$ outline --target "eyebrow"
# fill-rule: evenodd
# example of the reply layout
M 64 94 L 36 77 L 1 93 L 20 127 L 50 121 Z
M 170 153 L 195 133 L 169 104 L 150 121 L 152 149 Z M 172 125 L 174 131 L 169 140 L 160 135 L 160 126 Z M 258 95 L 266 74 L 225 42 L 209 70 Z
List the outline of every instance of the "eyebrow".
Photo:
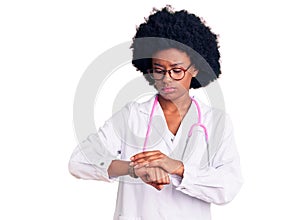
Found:
M 184 63 L 178 62 L 180 63 L 176 63 L 169 65 L 172 67 L 183 64 Z M 153 63 L 153 65 L 158 65 L 156 66 L 164 67 L 164 66 L 158 63 Z

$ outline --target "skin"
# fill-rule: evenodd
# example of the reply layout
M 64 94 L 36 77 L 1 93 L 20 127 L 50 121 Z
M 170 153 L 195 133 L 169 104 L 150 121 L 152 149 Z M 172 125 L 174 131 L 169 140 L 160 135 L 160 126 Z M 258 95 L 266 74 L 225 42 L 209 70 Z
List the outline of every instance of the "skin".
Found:
M 185 74 L 184 78 L 178 81 L 174 80 L 167 73 L 162 80 L 155 81 L 155 87 L 159 93 L 158 100 L 163 110 L 168 126 L 169 130 L 175 135 L 178 129 L 183 118 L 187 112 L 192 101 L 191 100 L 189 93 L 190 84 L 193 77 L 197 75 L 198 72 L 192 65 Z M 158 67 L 168 70 L 175 67 L 180 67 L 186 69 L 191 63 L 189 56 L 186 53 L 173 48 L 164 50 L 158 52 L 154 54 L 152 59 L 153 67 Z
M 161 190 L 165 185 L 170 183 L 169 174 L 177 175 L 183 177 L 184 170 L 184 166 L 182 162 L 171 158 L 157 150 L 158 151 L 147 151 L 136 154 L 130 158 L 131 162 L 127 162 L 113 161 L 108 171 L 109 175 L 118 176 L 128 174 L 128 164 L 134 166 L 135 174 L 141 178 L 145 183 L 150 185 L 159 190 Z M 192 65 L 185 74 L 185 77 L 181 80 L 177 81 L 172 79 L 167 72 L 163 79 L 155 81 L 155 87 L 158 92 L 158 99 L 159 103 L 162 108 L 169 129 L 175 136 L 183 118 L 187 112 L 192 102 L 189 93 L 190 84 L 193 76 L 194 77 L 199 73 Z M 189 56 L 184 52 L 173 48 L 159 51 L 153 55 L 152 62 L 153 67 L 169 70 L 175 67 L 179 67 L 186 69 L 191 63 Z M 127 166 L 127 171 L 122 168 L 123 166 Z

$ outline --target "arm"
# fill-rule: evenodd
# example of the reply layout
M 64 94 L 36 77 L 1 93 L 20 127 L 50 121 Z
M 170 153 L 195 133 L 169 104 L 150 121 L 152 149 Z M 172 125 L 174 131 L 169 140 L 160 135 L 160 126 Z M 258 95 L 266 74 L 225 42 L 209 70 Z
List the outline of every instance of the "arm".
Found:
M 108 173 L 108 169 L 113 160 L 117 159 L 118 154 L 117 153 L 117 149 L 115 149 L 115 154 L 106 147 L 110 145 L 105 145 L 105 141 L 108 144 L 105 140 L 101 141 L 101 134 L 90 134 L 87 139 L 80 143 L 75 149 L 69 161 L 69 172 L 74 176 L 78 178 L 85 179 L 107 181 L 110 183 L 111 179 Z
M 129 173 L 129 163 L 131 162 L 127 161 L 117 160 L 113 160 L 110 165 L 108 169 L 108 175 L 111 177 L 116 177 L 126 175 L 130 174 Z
M 122 132 L 123 132 L 126 125 L 126 118 L 128 118 L 129 106 L 130 105 L 126 105 L 122 110 L 117 113 L 110 119 L 99 129 L 97 133 L 91 134 L 84 140 L 78 144 L 73 153 L 70 159 L 69 164 L 69 170 L 72 175 L 78 178 L 108 181 L 112 181 L 108 172 L 108 170 L 113 161 L 118 159 L 120 155 L 122 144 L 121 138 L 124 136 Z M 123 174 L 125 166 L 121 170 Z M 115 170 L 114 169 L 110 169 L 110 172 Z
M 194 162 L 198 160 L 199 155 L 193 153 L 191 158 L 183 163 L 177 160 L 170 158 L 158 151 L 146 152 L 138 154 L 131 158 L 137 166 L 161 167 L 169 173 L 175 175 L 171 175 L 172 182 L 176 189 L 190 196 L 200 199 L 209 203 L 222 204 L 230 202 L 238 192 L 242 184 L 242 180 L 239 161 L 239 157 L 235 147 L 235 144 L 233 134 L 233 130 L 230 122 L 227 118 L 225 126 L 225 131 L 220 143 L 220 145 L 212 159 L 211 166 L 207 167 L 203 167 Z
M 146 183 L 153 186 L 159 190 L 162 189 L 164 184 L 169 184 L 169 176 L 160 168 L 143 168 L 136 170 L 129 166 L 129 161 L 123 161 L 118 159 L 124 139 L 124 133 L 128 127 L 127 123 L 131 106 L 127 105 L 126 107 L 115 115 L 102 126 L 97 133 L 89 135 L 86 140 L 82 141 L 76 148 L 73 153 L 69 162 L 69 172 L 74 176 L 78 178 L 87 179 L 108 181 L 112 181 L 113 178 L 121 176 L 128 175 L 130 169 L 130 177 L 138 176 Z
M 214 150 L 210 148 L 211 153 L 213 153 L 210 158 L 211 162 L 210 166 L 203 167 L 193 164 L 188 161 L 185 162 L 185 168 L 183 176 L 175 185 L 177 190 L 210 203 L 221 204 L 225 204 L 231 201 L 236 195 L 240 189 L 242 184 L 242 179 L 240 167 L 240 162 L 238 153 L 236 149 L 232 125 L 227 115 L 224 119 L 225 130 L 222 129 L 222 135 L 220 141 L 213 142 L 218 148 Z M 212 136 L 217 140 L 218 135 Z
M 132 162 L 129 164 L 132 165 L 137 169 L 143 167 L 158 167 L 162 169 L 166 172 L 170 174 L 176 175 L 180 177 L 183 177 L 184 169 L 184 165 L 181 161 L 173 159 L 167 156 L 158 150 L 154 150 L 156 151 L 148 151 L 139 153 L 135 155 L 130 158 Z
M 138 178 L 137 177 L 141 178 L 141 180 L 157 189 L 157 190 L 161 190 L 164 186 L 165 184 L 169 184 L 170 182 L 169 177 L 165 171 L 160 168 L 147 168 L 143 167 L 139 169 L 132 169 L 131 177 L 133 177 Z M 130 163 L 129 161 L 113 160 L 110 165 L 108 169 L 108 175 L 111 177 L 116 177 L 125 175 L 129 175 Z

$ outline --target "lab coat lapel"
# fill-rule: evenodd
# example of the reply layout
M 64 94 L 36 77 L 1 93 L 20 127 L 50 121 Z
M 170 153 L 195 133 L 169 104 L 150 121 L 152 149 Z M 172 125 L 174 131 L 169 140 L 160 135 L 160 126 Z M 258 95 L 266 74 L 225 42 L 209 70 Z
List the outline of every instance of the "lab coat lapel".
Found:
M 170 154 L 172 158 L 182 160 L 184 155 L 183 155 L 186 149 L 185 149 L 188 138 L 188 133 L 190 129 L 193 124 L 197 123 L 198 118 L 197 117 L 197 110 L 194 104 L 195 103 L 192 103 L 187 113 L 183 119 L 181 123 L 177 133 L 174 141 L 172 150 Z
M 167 152 L 177 158 L 182 158 L 185 148 L 189 130 L 194 123 L 197 123 L 198 119 L 197 116 L 198 116 L 196 107 L 193 101 L 187 113 L 183 119 L 178 130 L 176 135 L 173 141 L 172 142 L 171 137 L 163 111 L 160 105 L 158 104 L 154 114 L 154 118 L 156 117 L 160 120 L 153 120 L 151 126 L 152 132 L 156 132 L 156 135 L 159 135 L 164 142 L 166 147 Z
M 158 104 L 154 110 L 154 115 L 153 113 L 152 121 L 150 127 L 150 133 L 146 148 L 146 151 L 157 149 L 158 148 L 156 147 L 161 148 L 162 145 L 164 149 L 163 151 L 165 152 L 165 145 L 169 146 L 171 141 L 166 138 L 167 134 L 167 128 L 162 109 L 161 109 L 161 108 L 158 102 Z M 145 126 L 149 126 L 150 116 L 156 96 L 153 96 L 150 100 L 146 102 L 141 104 L 140 108 L 140 112 L 144 114 L 145 114 Z M 146 132 L 145 135 L 146 137 Z
M 193 101 L 187 113 L 182 121 L 175 137 L 174 141 L 172 143 L 170 132 L 168 128 L 167 123 L 165 119 L 163 111 L 159 103 L 155 109 L 150 128 L 151 129 L 150 133 L 150 137 L 148 141 L 146 150 L 153 150 L 158 143 L 160 146 L 163 141 L 164 152 L 169 154 L 174 157 L 172 158 L 181 159 L 185 150 L 186 143 L 189 131 L 192 125 L 198 121 L 197 113 L 197 109 Z M 141 106 L 140 111 L 147 116 L 147 120 L 146 124 L 148 125 L 150 119 L 150 115 L 153 105 L 155 98 L 155 96 L 150 99 L 150 100 L 146 102 Z

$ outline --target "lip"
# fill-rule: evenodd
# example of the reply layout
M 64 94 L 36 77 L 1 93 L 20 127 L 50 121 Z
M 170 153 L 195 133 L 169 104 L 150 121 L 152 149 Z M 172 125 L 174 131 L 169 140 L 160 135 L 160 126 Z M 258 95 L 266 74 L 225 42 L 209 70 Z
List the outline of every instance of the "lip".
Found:
M 175 91 L 177 89 L 174 87 L 163 87 L 161 90 L 162 92 L 167 93 L 171 93 Z

